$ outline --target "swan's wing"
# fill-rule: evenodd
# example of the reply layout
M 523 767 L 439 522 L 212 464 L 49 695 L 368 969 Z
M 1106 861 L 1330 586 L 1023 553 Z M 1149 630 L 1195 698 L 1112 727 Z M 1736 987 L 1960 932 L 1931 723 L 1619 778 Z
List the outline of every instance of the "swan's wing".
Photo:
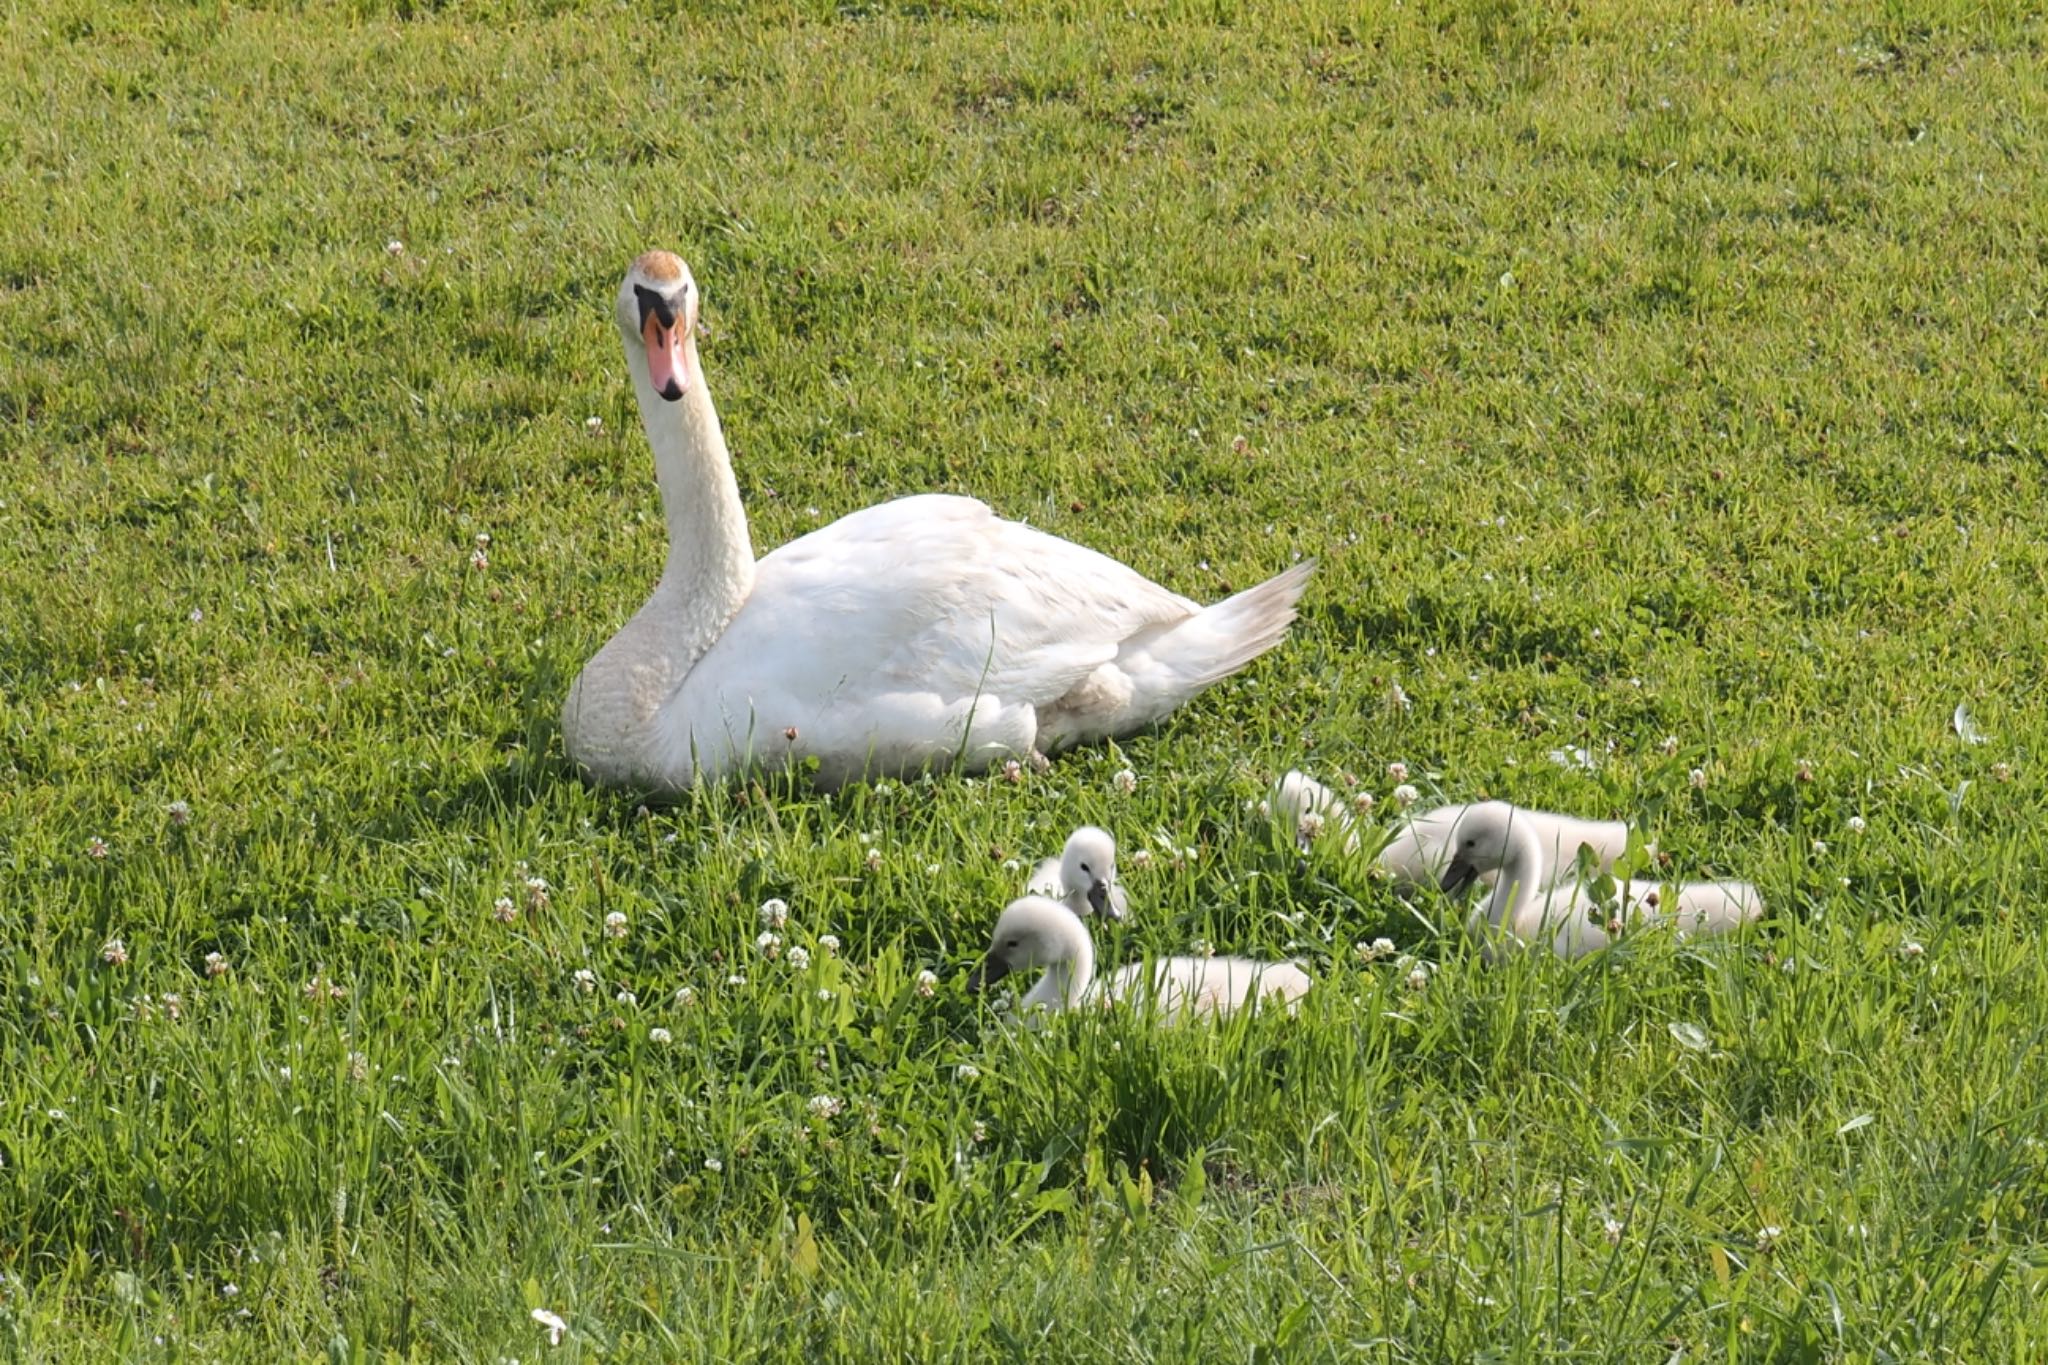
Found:
M 1148 628 L 1183 619 L 1200 608 L 1103 554 L 1004 519 L 975 499 L 923 494 L 864 509 L 785 546 L 759 561 L 753 597 L 734 627 L 750 620 L 829 625 L 838 631 L 817 661 L 847 688 L 874 693 L 913 688 L 950 696 L 984 693 L 1011 702 L 1039 705 L 1056 701 L 1114 655 L 1126 639 Z
M 1040 861 L 1033 870 L 1025 890 L 1025 894 L 1042 896 L 1056 900 L 1063 899 L 1065 893 L 1060 871 L 1059 860 L 1050 858 Z

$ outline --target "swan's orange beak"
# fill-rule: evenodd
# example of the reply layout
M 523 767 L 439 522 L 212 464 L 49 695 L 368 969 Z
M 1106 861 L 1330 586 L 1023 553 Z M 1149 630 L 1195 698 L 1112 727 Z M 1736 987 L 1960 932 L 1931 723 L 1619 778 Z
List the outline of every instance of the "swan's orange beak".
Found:
M 665 326 L 657 313 L 649 311 L 643 321 L 642 334 L 646 350 L 650 378 L 655 389 L 664 399 L 672 402 L 681 398 L 689 381 L 689 362 L 684 344 L 686 333 L 682 318 L 675 325 Z

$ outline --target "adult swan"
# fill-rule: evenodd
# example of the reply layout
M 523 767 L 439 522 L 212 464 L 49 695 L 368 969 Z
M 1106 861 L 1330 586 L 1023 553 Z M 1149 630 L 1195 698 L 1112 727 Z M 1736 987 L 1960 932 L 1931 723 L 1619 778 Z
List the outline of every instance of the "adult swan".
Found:
M 563 733 L 570 760 L 598 782 L 672 790 L 756 763 L 815 760 L 822 785 L 952 763 L 973 767 L 1141 729 L 1281 640 L 1312 566 L 1307 563 L 1205 609 L 1103 555 L 995 515 L 984 503 L 959 496 L 914 495 L 856 512 L 755 560 L 740 496 L 694 340 L 700 293 L 683 261 L 654 250 L 635 260 L 617 293 L 616 318 L 656 469 L 670 541 L 667 565 L 649 600 L 584 667 L 563 705 Z

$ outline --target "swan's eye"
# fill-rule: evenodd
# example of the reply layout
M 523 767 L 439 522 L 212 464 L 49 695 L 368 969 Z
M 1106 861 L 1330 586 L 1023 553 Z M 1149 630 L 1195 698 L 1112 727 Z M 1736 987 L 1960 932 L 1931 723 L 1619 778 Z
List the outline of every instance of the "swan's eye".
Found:
M 1079 869 L 1084 873 L 1091 873 L 1091 870 L 1088 864 L 1084 862 L 1079 864 Z
M 1010 949 L 1014 949 L 1018 947 L 1021 940 L 1011 939 L 1005 946 Z
M 1476 847 L 1476 837 L 1468 837 L 1464 842 L 1464 847 L 1469 848 Z

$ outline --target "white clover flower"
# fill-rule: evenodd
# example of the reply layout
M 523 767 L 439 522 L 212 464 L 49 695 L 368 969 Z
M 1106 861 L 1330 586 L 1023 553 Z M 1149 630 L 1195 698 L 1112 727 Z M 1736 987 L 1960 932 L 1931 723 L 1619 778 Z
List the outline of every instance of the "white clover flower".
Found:
M 109 939 L 102 947 L 100 954 L 103 961 L 111 965 L 119 966 L 124 965 L 129 961 L 129 955 L 122 938 L 114 937 Z
M 836 998 L 834 992 L 827 988 L 819 988 L 816 992 L 816 997 L 819 1002 L 824 1003 L 828 1003 Z
M 405 245 L 399 239 L 390 239 L 385 245 L 384 250 L 387 255 L 395 258 L 402 257 L 405 252 Z
M 841 948 L 841 941 L 837 936 L 829 933 L 819 936 L 817 942 L 819 947 L 829 954 L 837 956 Z
M 567 1324 L 560 1316 L 546 1309 L 534 1308 L 529 1316 L 546 1332 L 550 1346 L 559 1346 L 567 1333 Z
M 929 877 L 935 877 L 940 876 L 943 870 L 941 865 L 936 863 L 927 863 L 924 868 L 925 874 Z
M 1404 783 L 1394 788 L 1392 796 L 1397 805 L 1403 808 L 1411 807 L 1419 798 L 1419 793 L 1415 787 Z
M 1814 779 L 1814 772 L 1812 762 L 1806 759 L 1799 759 L 1795 766 L 1795 781 L 1802 783 L 1811 783 Z
M 109 856 L 110 850 L 109 846 L 104 839 L 94 835 L 88 842 L 85 850 L 88 856 L 97 860 L 104 860 Z
M 1846 822 L 1846 827 L 1851 834 L 1863 834 L 1867 828 L 1867 821 L 1859 815 L 1851 815 Z
M 493 903 L 492 912 L 493 918 L 500 923 L 510 924 L 516 921 L 518 912 L 515 902 L 508 896 L 500 896 Z
M 1128 768 L 1123 768 L 1114 774 L 1111 780 L 1111 785 L 1116 792 L 1127 795 L 1134 792 L 1138 779 L 1134 771 Z
M 1298 818 L 1297 831 L 1300 838 L 1306 841 L 1313 841 L 1322 834 L 1325 824 L 1325 817 L 1314 811 L 1303 811 Z
M 1774 1251 L 1784 1235 L 1783 1229 L 1775 1225 L 1767 1225 L 1759 1229 L 1755 1243 L 1757 1252 L 1762 1255 L 1769 1255 Z
M 1386 768 L 1387 779 L 1391 782 L 1398 784 L 1407 782 L 1409 770 L 1405 762 L 1395 761 L 1388 764 Z
M 956 1078 L 962 1080 L 973 1080 L 978 1078 L 981 1074 L 978 1068 L 970 1063 L 963 1063 L 956 1067 Z
M 1362 816 L 1369 815 L 1375 805 L 1375 799 L 1370 792 L 1360 791 L 1353 796 L 1351 804 L 1355 812 Z
M 1816 838 L 1811 841 L 1811 849 L 1813 854 L 1817 856 L 1826 854 L 1828 850 L 1828 846 L 1824 840 Z
M 550 902 L 550 885 L 543 879 L 537 876 L 527 876 L 524 881 L 529 906 L 536 911 L 546 908 Z
M 974 1144 L 979 1144 L 985 1142 L 987 1137 L 987 1128 L 984 1121 L 976 1120 L 970 1126 L 970 1141 Z
M 2010 782 L 2013 777 L 2013 768 L 2009 763 L 2000 761 L 1994 764 L 1990 771 L 1994 780 L 2001 782 Z
M 748 979 L 744 973 L 734 972 L 726 978 L 726 985 L 734 987 L 746 986 Z
M 1215 951 L 1213 945 L 1205 939 L 1195 939 L 1188 948 L 1191 955 L 1202 958 L 1208 958 L 1213 956 Z
M 168 1018 L 173 1021 L 179 1020 L 182 1016 L 182 996 L 175 993 L 165 993 L 160 998 L 160 1002 Z
M 809 1113 L 814 1117 L 822 1119 L 829 1119 L 839 1114 L 844 1108 L 843 1101 L 837 1097 L 820 1093 L 810 1098 L 806 1106 Z
M 479 572 L 487 570 L 489 566 L 488 553 L 480 547 L 473 550 L 469 559 L 470 565 L 473 570 Z
M 596 414 L 586 417 L 585 425 L 586 431 L 593 435 L 601 434 L 605 429 L 604 419 Z
M 350 1080 L 359 1084 L 367 1080 L 369 1073 L 369 1066 L 366 1054 L 360 1051 L 351 1051 L 347 1057 L 347 1073 Z
M 1016 759 L 1010 759 L 1005 761 L 1002 768 L 1002 776 L 1004 780 L 1012 784 L 1020 784 L 1023 779 L 1023 767 Z
M 1676 756 L 1681 743 L 1675 735 L 1667 735 L 1659 746 L 1662 753 L 1667 757 Z
M 231 1298 L 238 1296 L 241 1292 L 239 1286 L 233 1282 L 228 1282 L 221 1285 L 220 1293 L 222 1297 Z
M 615 1003 L 622 1006 L 631 1007 L 637 1005 L 637 995 L 629 989 L 621 989 L 615 995 Z
M 687 1007 L 695 1003 L 696 995 L 692 987 L 685 985 L 677 989 L 673 998 L 675 1005 L 679 1007 Z
M 938 981 L 937 975 L 927 969 L 921 969 L 917 974 L 914 980 L 915 993 L 922 998 L 929 998 L 934 995 Z
M 1151 864 L 1153 859 L 1150 850 L 1141 847 L 1131 850 L 1125 858 L 1126 867 L 1136 870 L 1142 870 L 1148 868 Z
M 669 1046 L 673 1040 L 673 1036 L 670 1030 L 664 1027 L 656 1026 L 649 1029 L 648 1038 L 650 1042 L 658 1046 Z
M 225 974 L 231 969 L 223 953 L 212 951 L 205 955 L 204 962 L 206 975 L 211 979 Z
M 192 624 L 198 624 L 202 622 L 204 618 L 204 613 L 202 609 L 194 606 L 188 614 L 188 621 Z
M 1618 1246 L 1622 1239 L 1624 1228 L 1622 1222 L 1610 1216 L 1604 1219 L 1602 1227 L 1603 1236 L 1610 1246 Z
M 1017 859 L 1012 858 L 1004 860 L 1002 867 L 1005 872 L 1014 874 L 1022 870 L 1022 863 Z
M 786 925 L 789 915 L 787 903 L 779 898 L 771 898 L 762 903 L 758 912 L 759 921 L 766 929 L 779 931 Z
M 780 936 L 770 931 L 764 931 L 757 937 L 756 944 L 758 950 L 765 959 L 773 960 L 781 956 L 782 940 Z
M 881 869 L 883 862 L 883 856 L 879 849 L 870 847 L 866 855 L 865 864 L 868 871 L 876 872 Z
M 1361 963 L 1370 963 L 1395 954 L 1396 948 L 1391 938 L 1381 937 L 1368 942 L 1361 940 L 1354 945 L 1354 954 Z
M 597 984 L 597 978 L 594 972 L 586 968 L 577 970 L 571 978 L 579 991 L 587 994 L 595 992 Z
M 803 946 L 798 945 L 789 947 L 787 954 L 787 959 L 791 967 L 800 971 L 807 969 L 810 962 L 809 952 Z
M 705 1170 L 715 1173 L 723 1172 L 724 1167 L 722 1160 L 715 1155 L 706 1157 L 703 1164 Z
M 1697 767 L 1691 769 L 1688 778 L 1689 785 L 1695 789 L 1705 789 L 1708 784 L 1708 776 L 1703 768 Z
M 616 940 L 622 940 L 627 937 L 629 931 L 628 918 L 624 912 L 615 910 L 606 914 L 603 924 L 603 932 L 605 937 Z
M 1902 956 L 1909 959 L 1915 959 L 1921 957 L 1925 952 L 1924 945 L 1917 941 L 1909 940 L 1901 945 L 1899 951 Z
M 188 802 L 181 799 L 172 801 L 166 808 L 166 814 L 171 824 L 176 827 L 183 827 L 189 824 L 191 816 L 191 808 Z
M 492 535 L 487 531 L 478 531 L 474 537 L 474 543 L 477 549 L 487 549 L 492 542 Z

